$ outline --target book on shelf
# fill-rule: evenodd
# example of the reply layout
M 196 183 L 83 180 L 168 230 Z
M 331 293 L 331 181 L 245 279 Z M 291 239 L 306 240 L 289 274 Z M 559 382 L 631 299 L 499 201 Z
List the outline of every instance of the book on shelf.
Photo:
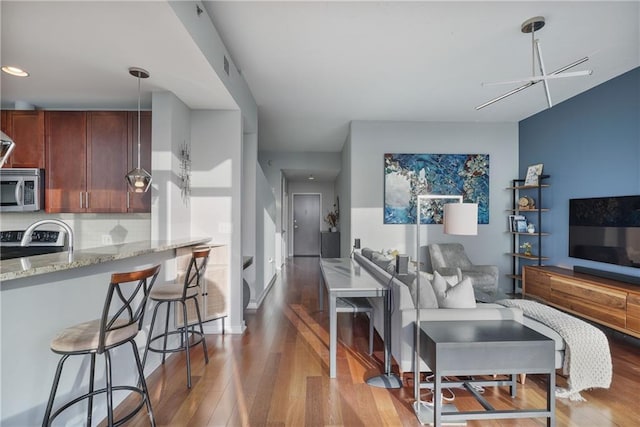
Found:
M 527 226 L 526 218 L 522 215 L 510 214 L 512 215 L 508 215 L 508 221 L 509 231 L 511 232 L 526 232 L 526 224 Z M 523 223 L 524 223 L 524 230 L 520 231 Z

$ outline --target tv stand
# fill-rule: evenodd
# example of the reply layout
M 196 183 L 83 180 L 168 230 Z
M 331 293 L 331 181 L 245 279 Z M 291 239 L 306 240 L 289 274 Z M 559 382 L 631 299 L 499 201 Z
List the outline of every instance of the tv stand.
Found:
M 574 266 L 573 271 L 577 273 L 582 273 L 589 274 L 595 276 L 614 280 L 624 282 L 630 283 L 636 285 L 640 285 L 640 277 L 632 276 L 619 273 L 601 270 L 586 267 L 578 266 Z
M 563 268 L 550 266 L 524 266 L 523 271 L 523 295 L 540 301 L 564 311 L 632 336 L 640 339 L 640 287 L 630 283 Z

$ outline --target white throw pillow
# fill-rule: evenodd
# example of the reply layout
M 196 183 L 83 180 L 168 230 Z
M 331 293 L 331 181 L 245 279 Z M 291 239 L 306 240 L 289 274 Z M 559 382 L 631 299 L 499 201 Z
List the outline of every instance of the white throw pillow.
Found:
M 466 277 L 458 283 L 452 286 L 437 272 L 435 272 L 432 284 L 434 292 L 436 296 L 439 308 L 475 308 L 476 306 L 475 298 L 472 284 L 470 278 Z
M 420 301 L 419 308 L 438 308 L 438 302 L 431 283 L 431 279 L 433 276 L 428 273 L 420 271 Z M 415 279 L 408 285 L 415 308 L 417 299 L 417 279 Z

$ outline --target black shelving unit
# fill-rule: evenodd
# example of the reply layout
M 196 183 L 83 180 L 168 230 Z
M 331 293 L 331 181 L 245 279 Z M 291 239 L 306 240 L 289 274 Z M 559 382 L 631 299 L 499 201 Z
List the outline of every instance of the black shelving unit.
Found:
M 540 175 L 538 181 L 538 185 L 525 185 L 525 179 L 512 179 L 512 185 L 506 189 L 512 190 L 512 209 L 508 210 L 513 214 L 526 216 L 527 220 L 535 225 L 535 233 L 523 232 L 519 232 L 515 230 L 508 230 L 512 237 L 512 249 L 509 254 L 512 258 L 512 269 L 511 274 L 507 275 L 513 280 L 513 294 L 519 294 L 518 283 L 522 281 L 521 269 L 524 262 L 532 262 L 538 265 L 542 265 L 542 262 L 548 260 L 548 257 L 543 256 L 542 243 L 542 238 L 549 234 L 543 231 L 543 213 L 550 209 L 543 207 L 543 189 L 548 188 L 550 185 L 544 182 L 550 178 L 550 175 Z M 518 203 L 520 197 L 530 195 L 526 193 L 531 193 L 535 194 L 535 206 L 533 209 L 529 208 L 521 208 Z M 520 251 L 521 242 L 530 241 L 533 239 L 537 244 L 535 250 L 531 255 L 526 255 Z

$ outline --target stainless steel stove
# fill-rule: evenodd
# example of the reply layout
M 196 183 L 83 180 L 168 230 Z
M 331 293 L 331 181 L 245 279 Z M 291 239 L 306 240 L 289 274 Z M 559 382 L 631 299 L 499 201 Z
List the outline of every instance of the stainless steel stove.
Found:
M 0 231 L 0 259 L 4 260 L 8 259 L 46 254 L 51 253 L 60 252 L 65 249 L 66 239 L 66 232 L 62 231 L 34 230 L 32 234 L 32 241 L 26 246 L 21 248 L 20 243 L 24 234 L 24 230 L 18 231 Z

